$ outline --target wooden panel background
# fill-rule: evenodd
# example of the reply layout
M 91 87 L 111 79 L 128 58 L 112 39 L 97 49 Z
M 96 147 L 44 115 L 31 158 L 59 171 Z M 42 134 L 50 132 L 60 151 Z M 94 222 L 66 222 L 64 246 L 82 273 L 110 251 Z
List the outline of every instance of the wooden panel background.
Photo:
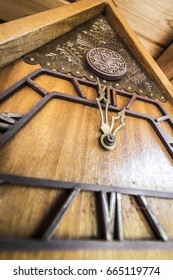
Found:
M 172 4 L 173 6 L 172 0 L 166 0 L 156 1 L 158 0 L 151 1 L 147 0 L 141 1 L 136 0 L 130 1 L 126 0 L 120 1 L 122 0 L 115 0 L 116 3 L 122 14 L 129 24 L 134 30 L 147 48 L 147 46 L 152 50 L 151 53 L 155 58 L 165 49 L 172 40 L 173 36 L 173 15 Z
M 4 21 L 10 21 L 19 18 L 23 17 L 37 13 L 50 9 L 62 6 L 66 4 L 69 4 L 69 1 L 63 0 L 53 0 L 55 1 L 47 0 L 32 0 L 28 1 L 22 0 L 0 0 L 0 19 Z
M 173 85 L 173 43 L 171 43 L 168 47 L 161 55 L 157 60 L 158 65 L 159 65 L 162 70 L 166 75 L 167 77 L 171 82 Z
M 147 185 L 156 180 L 158 172 L 166 172 L 167 168 L 171 168 L 170 158 L 155 134 L 147 123 L 137 120 L 126 118 L 127 126 L 118 136 L 118 148 L 115 152 L 115 157 L 101 149 L 98 144 L 100 118 L 99 112 L 92 108 L 57 100 L 52 100 L 23 130 L 0 150 L 0 172 L 4 172 L 50 178 L 58 178 L 63 180 L 82 181 L 110 184 L 117 180 L 117 172 L 126 171 L 119 177 L 120 182 L 129 178 L 130 182 L 134 187 L 141 183 Z M 0 222 L 1 236 L 11 237 L 13 236 L 23 238 L 38 234 L 38 227 L 45 225 L 44 216 L 48 221 L 51 209 L 60 203 L 63 193 L 57 190 L 48 190 L 29 188 L 25 186 L 21 187 L 2 186 L 0 190 L 1 203 Z M 173 259 L 173 251 L 147 250 L 93 250 L 89 251 L 85 251 L 25 252 L 0 252 L 0 259 Z M 58 238 L 66 238 L 89 237 L 94 238 L 99 235 L 99 224 L 95 221 L 98 210 L 96 199 L 91 193 L 82 192 L 71 207 L 54 236 Z M 123 214 L 125 237 L 131 239 L 149 238 L 153 239 L 154 237 L 133 197 L 123 195 Z M 0 108 L 1 111 L 11 111 L 25 113 L 41 98 L 29 88 L 25 88 L 9 100 L 3 103 Z M 22 60 L 0 70 L 0 89 L 1 91 L 38 67 L 25 64 Z M 173 200 L 150 198 L 150 203 L 162 225 L 168 233 L 169 238 L 173 238 L 172 218 L 173 208 Z M 51 78 L 39 77 L 36 81 L 48 90 L 60 90 L 75 95 L 75 91 L 70 84 Z M 84 88 L 89 98 L 94 98 L 96 91 Z M 170 183 L 171 177 L 164 175 L 163 180 L 164 184 Z M 173 111 L 169 103 L 165 103 L 165 107 L 172 115 Z M 137 107 L 144 112 L 149 109 L 145 104 Z M 147 175 L 141 176 L 144 164 L 146 169 Z M 139 171 L 137 178 L 133 177 L 129 170 L 134 171 L 134 175 Z M 126 100 L 119 100 L 121 106 L 125 105 Z M 139 132 L 139 124 L 141 133 L 145 129 L 145 138 Z M 152 107 L 155 116 L 159 113 Z M 132 137 L 136 141 L 126 141 Z M 137 138 L 141 144 L 136 145 Z M 168 128 L 167 134 L 171 133 Z M 116 169 L 112 168 L 115 163 Z

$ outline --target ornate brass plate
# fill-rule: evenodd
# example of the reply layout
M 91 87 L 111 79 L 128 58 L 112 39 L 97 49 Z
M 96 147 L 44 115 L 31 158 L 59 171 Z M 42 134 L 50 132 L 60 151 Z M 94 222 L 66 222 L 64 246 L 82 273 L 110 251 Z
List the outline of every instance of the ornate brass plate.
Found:
M 117 53 L 126 61 L 127 71 L 120 80 L 111 81 L 110 77 L 104 76 L 100 82 L 106 85 L 109 84 L 118 89 L 124 89 L 130 92 L 135 92 L 140 95 L 149 97 L 153 99 L 158 99 L 163 102 L 167 102 L 163 93 L 152 80 L 140 64 L 134 57 L 131 52 L 115 31 L 111 27 L 103 15 L 102 15 L 78 27 L 72 31 L 62 36 L 25 56 L 24 61 L 30 64 L 40 64 L 43 68 L 55 69 L 60 72 L 72 74 L 74 76 L 82 78 L 84 77 L 89 80 L 96 81 L 96 75 L 91 70 L 86 61 L 86 57 L 88 52 L 95 48 L 107 48 Z

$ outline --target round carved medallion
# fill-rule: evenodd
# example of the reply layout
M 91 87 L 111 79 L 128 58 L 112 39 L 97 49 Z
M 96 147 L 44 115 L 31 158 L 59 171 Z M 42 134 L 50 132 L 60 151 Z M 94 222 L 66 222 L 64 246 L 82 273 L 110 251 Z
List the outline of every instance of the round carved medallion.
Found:
M 87 59 L 88 65 L 89 65 L 92 72 L 103 79 L 114 80 L 120 79 L 126 72 L 127 70 L 126 63 L 123 57 L 116 52 L 107 48 L 94 48 L 87 53 Z

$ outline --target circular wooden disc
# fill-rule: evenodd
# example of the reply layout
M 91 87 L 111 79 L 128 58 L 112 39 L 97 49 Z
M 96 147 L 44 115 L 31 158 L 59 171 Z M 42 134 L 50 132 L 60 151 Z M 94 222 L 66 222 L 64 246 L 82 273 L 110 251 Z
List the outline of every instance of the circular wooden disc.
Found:
M 94 48 L 87 53 L 87 59 L 88 65 L 89 65 L 92 72 L 96 75 L 104 79 L 112 80 L 116 80 L 121 78 L 126 72 L 127 70 L 126 63 L 123 57 L 116 52 L 107 48 Z

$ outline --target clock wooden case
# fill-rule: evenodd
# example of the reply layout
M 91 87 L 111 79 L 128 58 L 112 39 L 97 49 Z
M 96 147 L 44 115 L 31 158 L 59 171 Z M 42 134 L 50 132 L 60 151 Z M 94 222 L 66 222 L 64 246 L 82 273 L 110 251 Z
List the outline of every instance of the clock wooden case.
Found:
M 172 110 L 173 91 L 172 86 L 122 17 L 118 10 L 114 1 L 89 0 L 76 3 L 0 25 L 0 55 L 1 59 L 0 82 L 1 91 L 0 98 L 1 127 L 0 150 L 0 191 L 1 195 L 0 230 L 1 235 L 0 244 L 2 250 L 39 251 L 43 258 L 45 250 L 56 250 L 46 256 L 62 257 L 85 258 L 117 258 L 125 253 L 116 249 L 130 250 L 134 258 L 143 257 L 146 249 L 150 249 L 150 258 L 161 257 L 169 258 L 172 253 L 165 251 L 173 247 L 173 236 L 172 213 L 173 209 L 172 142 Z M 90 80 L 52 69 L 41 68 L 37 65 L 26 64 L 21 58 L 27 54 L 74 29 L 102 16 L 115 31 L 134 58 L 141 66 L 161 93 L 157 99 L 122 88 L 115 84 L 113 90 L 108 84 L 112 97 L 108 112 L 109 119 L 124 108 L 126 125 L 118 132 L 116 149 L 106 152 L 99 144 L 100 130 L 100 116 L 97 102 L 98 94 L 98 83 L 96 79 Z M 8 252 L 1 254 L 3 258 L 13 255 Z M 14 258 L 19 258 L 23 253 L 13 253 Z M 69 250 L 79 250 L 76 254 Z M 98 250 L 107 249 L 104 253 Z M 102 104 L 103 112 L 106 107 Z M 63 249 L 63 253 L 57 252 Z

